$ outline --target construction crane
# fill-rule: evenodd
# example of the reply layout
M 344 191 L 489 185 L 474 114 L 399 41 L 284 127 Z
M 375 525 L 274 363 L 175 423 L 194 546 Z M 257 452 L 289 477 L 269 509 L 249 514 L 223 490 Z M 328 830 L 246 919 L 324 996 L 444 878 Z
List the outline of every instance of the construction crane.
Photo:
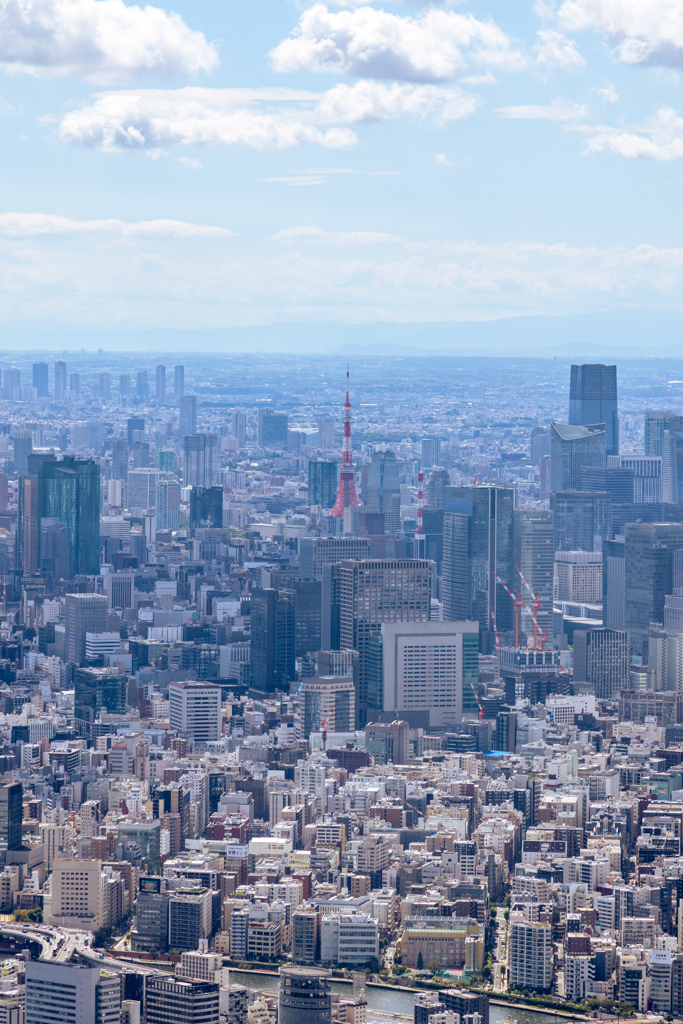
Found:
M 523 574 L 520 568 L 516 567 L 519 575 L 523 584 L 529 592 L 533 602 L 532 611 L 531 610 L 534 626 L 534 639 L 533 648 L 536 652 L 538 648 L 538 611 L 542 603 L 541 598 L 535 594 Z
M 494 571 L 493 575 L 513 601 L 515 608 L 515 645 L 517 649 L 519 646 L 519 611 L 521 607 L 528 607 L 522 598 L 521 594 L 516 594 L 512 592 L 506 583 Z
M 498 632 L 496 620 L 494 611 L 493 606 L 490 606 L 491 617 L 495 636 L 496 640 L 496 648 L 499 648 L 501 645 L 501 637 L 499 632 Z

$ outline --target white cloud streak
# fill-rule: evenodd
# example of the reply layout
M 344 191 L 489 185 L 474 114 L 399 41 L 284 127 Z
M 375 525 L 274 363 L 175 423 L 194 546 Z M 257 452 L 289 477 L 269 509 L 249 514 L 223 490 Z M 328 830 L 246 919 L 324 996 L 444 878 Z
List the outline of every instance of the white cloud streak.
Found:
M 361 80 L 352 86 L 339 85 L 324 93 L 279 89 L 250 90 L 189 87 L 175 90 L 123 90 L 95 95 L 92 103 L 65 115 L 59 127 L 59 135 L 63 141 L 86 147 L 96 147 L 106 151 L 145 150 L 155 152 L 170 146 L 240 145 L 255 149 L 286 148 L 307 143 L 331 149 L 349 148 L 357 142 L 355 133 L 347 125 L 391 119 L 407 115 L 441 126 L 450 121 L 467 116 L 475 110 L 479 99 L 455 87 L 419 86 L 402 83 L 387 84 Z
M 585 119 L 589 112 L 587 106 L 571 101 L 560 98 L 547 105 L 522 105 L 510 106 L 498 109 L 496 113 L 502 117 L 514 119 L 559 121 L 575 121 Z
M 156 7 L 127 6 L 120 0 L 0 0 L 0 65 L 5 71 L 45 76 L 75 76 L 106 85 L 123 84 L 145 78 L 184 80 L 212 70 L 219 63 L 216 48 L 199 32 L 191 30 L 179 16 Z
M 585 66 L 585 60 L 578 51 L 576 41 L 568 39 L 564 34 L 548 29 L 537 32 L 538 43 L 535 48 L 537 63 L 541 66 L 558 69 L 566 72 L 576 70 Z
M 612 45 L 619 60 L 628 64 L 655 64 L 683 66 L 683 6 L 679 0 L 563 0 L 556 15 L 561 28 L 573 32 L 591 30 L 598 32 Z
M 120 237 L 126 239 L 188 239 L 195 238 L 216 239 L 232 237 L 235 233 L 224 227 L 196 224 L 168 219 L 136 222 L 125 222 L 119 219 L 78 220 L 62 216 L 39 213 L 13 213 L 0 213 L 0 237 L 15 239 L 42 236 L 83 236 Z
M 273 241 L 289 244 L 307 243 L 346 247 L 352 245 L 377 245 L 398 243 L 402 241 L 399 237 L 386 233 L 368 231 L 340 232 L 326 231 L 318 227 L 310 226 L 304 226 L 281 230 L 271 237 Z
M 650 159 L 660 161 L 683 159 L 683 118 L 670 107 L 663 107 L 641 127 L 619 128 L 601 126 L 591 129 L 585 145 L 585 152 L 590 153 L 608 152 L 629 159 Z
M 469 64 L 482 65 L 502 70 L 520 70 L 528 63 L 505 32 L 491 20 L 481 21 L 472 15 L 432 9 L 413 17 L 396 15 L 366 6 L 336 12 L 330 11 L 324 3 L 316 3 L 302 13 L 296 32 L 272 50 L 270 55 L 275 71 L 288 72 L 301 70 L 341 73 L 362 77 L 420 82 L 441 82 L 455 79 L 467 71 Z

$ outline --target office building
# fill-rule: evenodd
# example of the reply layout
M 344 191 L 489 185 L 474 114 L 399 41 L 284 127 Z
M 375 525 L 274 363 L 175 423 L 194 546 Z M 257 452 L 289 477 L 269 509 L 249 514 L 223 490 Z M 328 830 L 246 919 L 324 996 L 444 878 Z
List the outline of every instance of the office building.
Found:
M 100 466 L 92 460 L 80 461 L 66 455 L 61 462 L 45 460 L 40 466 L 38 472 L 39 518 L 54 518 L 66 526 L 69 536 L 70 564 L 70 576 L 81 574 L 95 575 L 99 573 Z
M 409 724 L 405 721 L 397 720 L 390 723 L 371 722 L 365 727 L 366 748 L 368 752 L 374 759 L 376 765 L 392 764 L 398 765 L 407 763 L 409 756 Z
M 607 460 L 608 468 L 616 467 L 633 471 L 633 496 L 631 500 L 636 504 L 652 504 L 663 501 L 662 488 L 662 456 L 637 454 L 639 455 L 630 455 L 608 456 Z
M 129 374 L 121 374 L 119 377 L 119 393 L 122 403 L 125 403 L 131 396 L 131 382 Z
M 381 625 L 382 675 L 382 708 L 384 712 L 393 712 L 397 720 L 406 719 L 411 725 L 437 729 L 461 723 L 464 716 L 477 717 L 478 709 L 477 700 L 479 639 L 477 622 L 445 622 L 385 623 Z
M 145 370 L 138 370 L 136 377 L 136 397 L 141 401 L 146 403 L 149 399 L 149 387 L 147 371 Z
M 127 418 L 127 438 L 129 447 L 131 450 L 136 442 L 144 440 L 145 422 L 143 416 L 135 416 Z
M 128 477 L 129 447 L 126 438 L 115 438 L 112 442 L 112 460 L 111 473 L 112 479 L 118 480 L 127 481 Z
M 57 401 L 66 399 L 67 385 L 67 367 L 64 361 L 60 360 L 54 363 L 54 397 Z
M 525 603 L 520 616 L 520 629 L 530 637 L 535 636 L 539 646 L 543 636 L 552 637 L 553 625 L 554 532 L 554 517 L 552 511 L 520 509 L 514 511 L 514 525 L 513 548 L 515 571 L 514 588 L 522 593 Z M 533 600 L 522 580 L 522 575 L 540 602 L 536 612 L 536 629 L 533 614 Z
M 74 671 L 74 714 L 75 724 L 79 734 L 87 738 L 92 738 L 92 725 L 104 713 L 124 715 L 126 708 L 126 676 L 112 669 L 92 667 L 81 667 Z
M 169 947 L 182 951 L 190 951 L 199 949 L 202 940 L 207 940 L 212 934 L 212 891 L 204 887 L 199 886 L 191 888 L 174 889 L 169 900 Z
M 663 411 L 647 410 L 645 413 L 645 428 L 644 432 L 645 452 L 646 456 L 662 457 L 664 453 L 664 446 L 665 432 L 668 428 L 668 422 L 672 415 L 671 411 Z
M 672 523 L 632 523 L 625 526 L 625 627 L 631 633 L 633 654 L 647 659 L 647 640 L 650 623 L 664 623 L 665 596 L 673 591 L 673 554 L 676 549 L 683 548 L 683 525 Z
M 418 559 L 398 559 L 370 560 L 362 561 L 342 561 L 339 572 L 339 610 L 340 648 L 357 651 L 359 655 L 359 672 L 357 702 L 357 720 L 361 729 L 368 720 L 369 703 L 368 696 L 368 657 L 370 636 L 379 630 L 383 622 L 429 622 L 431 602 L 430 583 L 431 562 Z
M 180 485 L 178 479 L 161 476 L 157 485 L 156 510 L 156 529 L 176 532 L 180 527 Z
M 512 915 L 509 924 L 509 963 L 510 985 L 516 988 L 523 988 L 545 992 L 550 991 L 552 980 L 553 957 L 552 940 L 552 924 L 528 921 Z
M 443 577 L 443 618 L 454 621 L 478 621 L 481 634 L 493 634 L 493 616 L 500 634 L 514 629 L 514 612 L 512 601 L 496 579 L 498 575 L 511 590 L 517 589 L 513 549 L 514 527 L 514 492 L 512 488 L 485 486 L 447 487 L 444 522 Z
M 619 455 L 619 425 L 617 405 L 617 367 L 600 364 L 584 364 L 571 366 L 569 410 L 569 425 L 588 426 L 595 424 L 604 424 L 606 433 L 606 455 Z
M 184 461 L 184 486 L 191 486 L 212 487 L 216 484 L 217 476 L 217 434 L 190 434 L 183 437 Z
M 580 472 L 581 491 L 596 491 L 607 492 L 611 494 L 613 504 L 632 504 L 634 500 L 635 486 L 635 475 L 633 469 L 623 466 L 609 466 L 603 467 L 583 467 Z
M 300 691 L 303 704 L 303 715 L 304 735 L 307 739 L 312 732 L 321 731 L 324 722 L 328 733 L 353 733 L 355 729 L 355 686 L 353 677 L 335 676 L 320 676 L 304 679 L 301 684 Z
M 195 395 L 186 395 L 179 400 L 179 433 L 182 438 L 188 435 L 193 435 L 197 433 L 197 400 Z
M 331 509 L 335 501 L 337 489 L 337 460 L 310 459 L 308 465 L 308 505 L 318 505 L 325 509 Z
M 289 577 L 274 572 L 271 576 L 272 585 L 283 595 L 294 603 L 294 658 L 303 658 L 310 652 L 321 650 L 322 628 L 322 582 L 314 578 Z
M 441 463 L 441 442 L 439 438 L 423 438 L 421 441 L 421 465 L 423 470 L 431 469 L 434 466 L 439 466 Z
M 604 542 L 612 538 L 612 502 L 610 493 L 601 491 L 552 491 L 550 497 L 550 507 L 554 517 L 554 551 L 601 551 Z
M 397 534 L 401 530 L 400 513 L 400 486 L 397 460 L 393 451 L 374 451 L 368 471 L 364 505 L 368 508 L 381 512 L 384 516 L 384 532 L 390 534 Z
M 584 426 L 577 426 L 553 422 L 551 426 L 551 491 L 581 490 L 581 470 L 585 467 L 604 467 L 606 463 L 605 430 L 603 423 Z
M 268 408 L 260 408 L 257 412 L 257 447 L 286 447 L 287 443 L 288 417 L 286 413 L 277 413 L 273 410 Z
M 27 473 L 28 469 L 28 459 L 33 450 L 32 441 L 32 434 L 31 430 L 15 428 L 13 437 L 14 445 L 14 455 L 13 459 L 14 467 L 14 472 L 18 474 Z
M 320 943 L 321 947 L 320 958 L 323 964 L 338 964 L 343 967 L 356 966 L 364 966 L 368 960 L 376 959 L 379 953 L 378 930 L 378 922 L 369 913 L 327 913 L 322 918 L 320 928 Z
M 598 551 L 556 551 L 555 556 L 554 569 L 557 600 L 561 602 L 573 602 L 583 604 L 601 604 L 603 600 L 603 555 Z
M 281 593 L 274 588 L 254 588 L 251 593 L 251 661 L 252 685 L 255 689 L 269 693 L 279 690 L 289 691 L 289 681 L 295 678 L 295 602 L 290 593 Z
M 21 782 L 15 782 L 0 786 L 0 862 L 6 861 L 7 852 L 22 849 L 22 795 L 23 791 Z
M 147 510 L 156 508 L 157 492 L 160 475 L 160 470 L 151 468 L 135 468 L 128 471 L 127 508 L 138 515 Z
M 65 660 L 81 666 L 85 659 L 85 636 L 86 632 L 101 633 L 107 630 L 108 619 L 107 600 L 106 596 L 97 594 L 78 594 L 66 594 L 65 611 Z
M 196 745 L 219 741 L 222 733 L 221 710 L 221 687 L 211 683 L 185 681 L 187 682 L 172 682 L 169 686 L 169 711 L 171 728 L 176 729 L 181 735 L 192 739 Z
M 284 966 L 279 968 L 278 1024 L 331 1024 L 332 1016 L 332 997 L 329 983 L 330 971 L 314 967 L 292 966 Z
M 145 1024 L 219 1024 L 219 1005 L 220 989 L 218 983 L 189 980 L 162 975 L 148 977 L 145 986 Z
M 44 362 L 33 363 L 33 386 L 36 390 L 38 399 L 48 397 L 48 364 Z
M 156 384 L 155 395 L 157 404 L 162 406 L 166 404 L 166 369 L 165 365 L 157 365 L 156 370 Z
M 346 559 L 361 560 L 369 558 L 371 553 L 371 542 L 369 538 L 344 537 L 302 536 L 299 541 L 300 575 L 305 578 L 323 579 L 323 566 L 337 564 Z
M 329 416 L 325 416 L 318 419 L 318 447 L 322 449 L 331 449 L 335 447 L 335 421 L 333 417 Z
M 626 598 L 625 549 L 624 536 L 612 541 L 605 541 L 603 545 L 603 569 L 602 573 L 603 587 L 602 601 L 603 607 L 603 625 L 608 628 L 616 630 L 624 630 L 626 626 Z
M 631 658 L 631 648 L 629 632 L 603 628 L 602 629 L 574 630 L 574 681 L 591 683 L 596 697 L 604 699 L 615 699 L 621 689 L 628 688 L 630 678 Z
M 24 573 L 32 572 L 40 569 L 40 545 L 39 490 L 37 477 L 21 474 L 17 482 L 17 530 L 15 546 L 15 564 L 21 567 Z
M 168 950 L 168 933 L 170 892 L 164 889 L 164 879 L 158 876 L 142 876 L 139 880 L 139 887 L 135 902 L 135 926 L 131 934 L 131 949 L 145 951 L 152 949 L 162 952 Z
M 180 399 L 184 396 L 184 365 L 176 365 L 174 368 L 174 398 L 176 403 L 179 403 Z
M 70 572 L 70 556 L 68 530 L 65 525 L 53 518 L 42 518 L 40 522 L 39 550 L 40 554 L 40 568 L 42 572 L 51 572 L 56 580 L 68 579 Z
M 24 1024 L 53 1024 L 56 1020 L 70 1024 L 120 1024 L 122 989 L 122 976 L 102 969 L 97 965 L 43 960 L 27 961 L 25 971 L 25 1009 Z
M 247 421 L 246 413 L 238 411 L 232 414 L 231 419 L 231 432 L 236 441 L 238 450 L 244 449 L 246 443 Z
M 101 861 L 94 859 L 57 859 L 52 864 L 52 895 L 51 914 L 47 922 L 51 926 L 74 928 L 85 931 L 97 932 L 103 925 L 103 878 Z
M 533 465 L 538 465 L 540 459 L 546 456 L 550 456 L 550 431 L 548 427 L 537 426 L 532 428 L 530 436 L 530 460 Z
M 106 577 L 106 586 L 108 607 L 108 611 L 116 611 L 120 613 L 124 611 L 135 607 L 135 572 L 109 572 Z
M 190 495 L 190 528 L 193 530 L 197 528 L 221 528 L 223 524 L 223 488 L 219 486 L 197 486 L 192 488 Z

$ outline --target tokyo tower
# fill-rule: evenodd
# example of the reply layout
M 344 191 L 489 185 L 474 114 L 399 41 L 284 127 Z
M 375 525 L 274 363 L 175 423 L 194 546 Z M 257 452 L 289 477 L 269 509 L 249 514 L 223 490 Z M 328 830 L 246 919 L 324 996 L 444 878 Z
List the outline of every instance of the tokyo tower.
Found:
M 342 456 L 339 484 L 336 500 L 330 514 L 334 516 L 343 516 L 345 508 L 359 505 L 355 489 L 351 441 L 351 406 L 349 396 L 349 370 L 347 364 L 347 378 L 346 399 L 344 407 L 344 422 Z

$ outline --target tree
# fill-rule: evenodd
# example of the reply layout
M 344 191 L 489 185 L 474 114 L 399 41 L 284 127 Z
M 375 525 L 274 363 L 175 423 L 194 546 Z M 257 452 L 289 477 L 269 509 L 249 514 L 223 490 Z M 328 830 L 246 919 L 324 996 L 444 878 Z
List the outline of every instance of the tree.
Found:
M 423 955 L 421 950 L 420 950 L 417 957 L 416 966 L 418 970 L 424 970 L 424 960 Z

